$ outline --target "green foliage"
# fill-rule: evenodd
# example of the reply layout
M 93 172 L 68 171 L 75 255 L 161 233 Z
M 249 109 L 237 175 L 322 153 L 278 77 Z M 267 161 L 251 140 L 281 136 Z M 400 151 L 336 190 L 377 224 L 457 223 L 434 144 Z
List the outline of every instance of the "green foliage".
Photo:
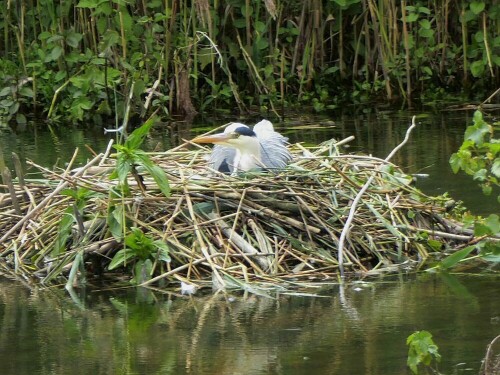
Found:
M 30 79 L 16 79 L 15 77 L 18 67 L 11 61 L 0 59 L 0 127 L 4 126 L 12 120 L 16 120 L 17 123 L 25 123 L 26 119 L 22 112 L 22 107 L 28 107 L 33 100 L 35 94 L 33 90 L 30 86 Z
M 117 150 L 116 166 L 110 178 L 119 179 L 119 185 L 110 191 L 110 201 L 117 202 L 109 206 L 107 221 L 108 227 L 112 235 L 119 241 L 123 239 L 124 247 L 116 253 L 108 267 L 110 270 L 130 264 L 134 266 L 134 276 L 131 282 L 137 285 L 151 278 L 153 271 L 153 261 L 170 262 L 169 249 L 164 241 L 154 240 L 140 229 L 135 227 L 129 228 L 126 207 L 120 200 L 130 194 L 128 179 L 132 174 L 139 186 L 143 185 L 142 176 L 138 173 L 138 168 L 142 168 L 151 175 L 164 195 L 168 197 L 170 193 L 170 186 L 165 172 L 151 160 L 147 154 L 140 148 L 154 123 L 153 117 L 144 124 L 129 135 L 123 145 L 114 145 Z
M 500 39 L 498 35 L 500 3 L 488 1 L 463 2 L 451 8 L 440 2 L 422 0 L 401 2 L 393 0 L 370 2 L 363 0 L 290 1 L 279 3 L 273 0 L 252 2 L 243 0 L 191 2 L 81 0 L 77 3 L 43 0 L 39 2 L 1 8 L 2 54 L 0 61 L 0 117 L 6 122 L 13 120 L 22 122 L 29 107 L 47 108 L 50 119 L 64 119 L 77 122 L 101 122 L 115 113 L 121 115 L 130 97 L 132 108 L 145 115 L 159 109 L 167 117 L 172 110 L 183 115 L 193 110 L 213 111 L 221 107 L 245 110 L 250 106 L 273 111 L 277 104 L 290 107 L 304 103 L 318 111 L 335 108 L 347 102 L 362 103 L 370 100 L 419 97 L 428 100 L 441 100 L 444 92 L 467 90 L 471 94 L 480 94 L 498 87 L 500 72 Z M 148 108 L 144 108 L 144 97 L 153 94 Z M 131 96 L 128 91 L 133 82 L 135 87 Z
M 52 256 L 56 256 L 65 252 L 68 240 L 72 234 L 73 228 L 77 223 L 78 217 L 79 215 L 81 221 L 83 221 L 84 212 L 83 211 L 86 205 L 86 203 L 91 197 L 96 196 L 97 193 L 91 191 L 85 188 L 79 188 L 77 189 L 66 189 L 61 191 L 61 195 L 65 195 L 72 198 L 74 201 L 72 205 L 69 205 L 59 223 L 58 230 L 58 234 L 51 253 Z
M 500 140 L 494 138 L 494 127 L 484 121 L 481 111 L 475 111 L 472 124 L 465 130 L 464 141 L 459 150 L 450 157 L 450 164 L 453 172 L 457 173 L 462 170 L 479 182 L 484 194 L 490 195 L 494 188 L 500 188 Z M 473 226 L 475 237 L 486 237 L 483 241 L 459 250 L 441 260 L 437 266 L 442 269 L 449 269 L 462 262 L 478 258 L 488 262 L 497 263 L 500 259 L 500 242 L 487 238 L 500 234 L 500 217 L 496 214 L 490 214 L 487 218 L 475 217 L 464 215 L 464 226 Z M 473 251 L 477 251 L 477 255 L 469 256 Z M 497 199 L 500 203 L 500 194 Z
M 109 177 L 112 179 L 118 179 L 119 183 L 117 187 L 110 190 L 110 202 L 117 202 L 109 205 L 107 217 L 107 223 L 111 233 L 118 240 L 122 240 L 127 231 L 127 227 L 126 212 L 122 203 L 121 199 L 130 195 L 130 191 L 128 179 L 131 175 L 135 180 L 140 188 L 145 189 L 142 176 L 139 172 L 138 168 L 142 168 L 152 176 L 162 193 L 167 197 L 170 195 L 170 187 L 168 179 L 165 173 L 160 167 L 153 163 L 147 154 L 139 148 L 142 144 L 154 123 L 154 118 L 152 118 L 140 127 L 134 130 L 127 138 L 123 145 L 113 145 L 118 150 L 115 168 Z
M 470 253 L 476 249 L 476 247 L 474 246 L 469 246 L 467 247 L 457 251 L 443 259 L 439 262 L 439 267 L 443 269 L 447 269 L 451 268 L 455 266 L 461 261 L 467 257 Z
M 118 152 L 115 169 L 110 178 L 119 180 L 120 183 L 125 189 L 128 185 L 127 179 L 132 172 L 138 183 L 142 177 L 137 172 L 136 167 L 143 167 L 153 178 L 164 195 L 168 197 L 170 194 L 170 188 L 167 176 L 161 168 L 153 163 L 145 152 L 139 149 L 150 129 L 154 123 L 154 119 L 152 118 L 144 124 L 132 132 L 127 138 L 123 145 L 114 145 Z
M 166 243 L 159 240 L 154 240 L 145 234 L 138 228 L 132 226 L 130 233 L 125 237 L 124 244 L 124 248 L 117 252 L 108 266 L 109 270 L 130 264 L 134 264 L 134 277 L 131 282 L 137 285 L 151 278 L 153 270 L 153 265 L 152 261 L 156 260 L 167 263 L 171 261 L 169 254 L 169 248 Z
M 432 334 L 425 330 L 423 331 L 416 331 L 408 337 L 406 343 L 409 347 L 408 353 L 407 364 L 414 374 L 419 374 L 419 365 L 430 367 L 433 361 L 440 362 L 441 356 L 438 352 L 438 347 L 432 339 Z
M 473 119 L 473 124 L 466 129 L 463 143 L 459 150 L 450 157 L 450 164 L 454 174 L 461 170 L 472 176 L 475 180 L 479 182 L 484 194 L 488 195 L 492 192 L 494 187 L 500 187 L 500 140 L 494 137 L 494 127 L 485 122 L 481 111 L 475 111 Z M 500 204 L 500 194 L 498 200 Z

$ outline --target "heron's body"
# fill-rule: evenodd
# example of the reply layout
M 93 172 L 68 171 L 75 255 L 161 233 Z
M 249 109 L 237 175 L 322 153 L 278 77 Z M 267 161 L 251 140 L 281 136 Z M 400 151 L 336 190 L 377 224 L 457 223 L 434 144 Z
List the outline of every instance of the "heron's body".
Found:
M 282 169 L 293 159 L 286 146 L 287 138 L 274 131 L 272 123 L 267 120 L 262 120 L 251 129 L 247 126 L 241 123 L 233 123 L 226 127 L 223 133 L 206 136 L 198 137 L 192 141 L 196 143 L 215 143 L 209 162 L 210 166 L 219 171 L 227 173 L 236 173 L 240 171 L 247 171 L 260 168 L 271 169 Z

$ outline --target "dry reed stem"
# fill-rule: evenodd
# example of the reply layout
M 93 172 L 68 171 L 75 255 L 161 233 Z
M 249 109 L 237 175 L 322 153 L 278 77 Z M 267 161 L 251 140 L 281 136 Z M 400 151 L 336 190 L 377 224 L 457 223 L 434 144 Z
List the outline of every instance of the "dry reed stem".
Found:
M 418 243 L 418 233 L 425 232 L 437 239 L 448 242 L 468 243 L 472 238 L 467 235 L 443 235 L 451 225 L 440 214 L 446 209 L 426 201 L 426 197 L 407 184 L 399 181 L 391 173 L 379 171 L 386 164 L 400 174 L 396 166 L 380 159 L 359 155 L 340 155 L 337 146 L 340 142 L 326 142 L 314 149 L 306 149 L 300 145 L 291 146 L 296 160 L 286 170 L 276 174 L 251 174 L 235 177 L 213 172 L 206 167 L 206 149 L 187 150 L 189 142 L 172 150 L 148 154 L 168 175 L 172 192 L 170 197 L 163 196 L 152 179 L 142 172 L 146 189 L 144 194 L 130 178 L 131 196 L 120 198 L 128 225 L 138 227 L 154 239 L 162 240 L 170 249 L 171 263 L 161 272 L 155 260 L 155 274 L 144 286 L 163 280 L 199 284 L 213 277 L 214 287 L 228 287 L 238 280 L 244 284 L 254 281 L 276 283 L 293 280 L 297 283 L 313 278 L 336 279 L 339 271 L 338 242 L 359 187 L 371 178 L 372 184 L 352 221 L 354 225 L 349 238 L 345 239 L 343 266 L 352 271 L 365 272 L 392 264 L 394 255 L 402 259 L 417 259 L 427 254 L 425 244 Z M 0 256 L 24 275 L 36 274 L 48 282 L 67 275 L 77 253 L 82 250 L 87 263 L 99 262 L 105 270 L 110 260 L 124 245 L 111 237 L 106 221 L 110 204 L 108 191 L 116 186 L 117 181 L 108 179 L 114 167 L 114 157 L 107 148 L 107 158 L 98 156 L 71 175 L 68 169 L 60 173 L 37 167 L 47 177 L 44 182 L 26 180 L 24 189 L 16 191 L 21 203 L 22 217 L 16 216 L 9 198 L 0 195 L 0 227 L 5 234 L 0 242 Z M 49 256 L 58 235 L 61 215 L 74 204 L 72 198 L 58 194 L 67 186 L 84 187 L 95 193 L 86 203 L 80 225 L 75 222 L 75 233 L 70 235 L 66 253 L 57 257 Z M 409 210 L 419 213 L 412 220 L 406 215 Z M 91 171 L 90 167 L 98 162 L 100 170 Z

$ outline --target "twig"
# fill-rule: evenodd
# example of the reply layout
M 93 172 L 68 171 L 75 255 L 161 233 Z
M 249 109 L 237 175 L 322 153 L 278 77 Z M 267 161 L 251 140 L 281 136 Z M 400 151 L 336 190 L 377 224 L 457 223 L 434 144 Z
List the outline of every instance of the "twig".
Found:
M 479 107 L 483 106 L 484 105 L 492 99 L 499 93 L 500 93 L 500 89 L 499 87 L 496 91 L 485 100 L 481 103 Z
M 339 240 L 338 253 L 339 268 L 342 278 L 344 275 L 343 263 L 344 253 L 344 243 L 349 232 L 351 227 L 351 224 L 354 218 L 359 201 L 374 179 L 380 168 L 379 166 L 372 174 L 363 186 L 356 196 L 351 205 L 348 217 L 345 223 Z M 389 161 L 395 154 L 400 149 L 406 144 L 409 139 L 410 133 L 416 126 L 415 120 L 417 116 L 413 116 L 412 121 L 412 125 L 408 129 L 406 133 L 405 137 L 401 143 L 393 149 L 391 153 L 383 160 Z
M 216 214 L 213 211 L 207 214 L 209 219 L 213 220 L 217 220 L 216 223 L 221 229 L 223 234 L 227 237 L 229 241 L 233 242 L 243 252 L 252 255 L 261 253 L 256 249 L 237 233 L 225 222 Z M 265 270 L 269 269 L 269 264 L 266 259 L 258 257 L 256 260 L 260 267 L 261 267 Z
M 69 181 L 61 181 L 57 187 L 53 191 L 53 192 L 46 197 L 35 207 L 29 212 L 11 228 L 0 238 L 0 245 L 13 233 L 27 221 L 34 217 L 38 212 L 42 210 L 45 206 L 65 188 L 69 185 Z M 99 154 L 87 164 L 87 165 L 77 172 L 73 175 L 77 177 L 84 173 L 86 169 L 93 165 L 101 158 L 102 154 Z M 75 155 L 77 152 L 75 150 Z M 68 167 L 71 165 L 70 163 Z
M 493 375 L 493 372 L 490 373 L 489 368 L 490 357 L 492 353 L 492 348 L 498 339 L 499 341 L 500 339 L 500 335 L 498 335 L 492 340 L 488 346 L 486 355 L 483 364 L 484 362 L 484 375 L 488 375 L 492 374 Z

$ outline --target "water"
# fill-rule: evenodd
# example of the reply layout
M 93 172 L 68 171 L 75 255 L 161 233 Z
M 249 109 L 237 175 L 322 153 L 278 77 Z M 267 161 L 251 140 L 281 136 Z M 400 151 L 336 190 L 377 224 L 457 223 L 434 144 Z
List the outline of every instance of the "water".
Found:
M 405 344 L 406 337 L 416 330 L 426 329 L 432 333 L 443 358 L 438 367 L 443 374 L 477 374 L 488 343 L 500 332 L 500 301 L 498 297 L 498 276 L 483 277 L 422 274 L 418 276 L 394 275 L 374 282 L 349 284 L 342 289 L 337 285 L 325 287 L 318 292 L 323 298 L 298 297 L 284 295 L 267 298 L 238 294 L 211 294 L 195 297 L 180 296 L 175 293 L 161 294 L 143 290 L 88 291 L 80 295 L 81 305 L 73 303 L 63 290 L 30 291 L 20 285 L 7 281 L 0 282 L 0 373 L 7 374 L 253 374 L 409 374 L 406 365 L 407 348 Z
M 445 374 L 477 374 L 488 343 L 500 332 L 500 300 L 498 296 L 498 276 L 396 275 L 365 284 L 324 286 L 319 292 L 323 298 L 309 298 L 283 295 L 265 298 L 252 295 L 207 293 L 203 296 L 187 297 L 174 293 L 156 293 L 146 290 L 83 291 L 72 300 L 63 289 L 31 290 L 11 281 L 0 280 L 0 374 L 326 374 L 407 374 L 405 337 L 417 330 L 430 330 L 444 358 L 438 368 Z M 486 214 L 499 211 L 495 199 L 484 197 L 469 176 L 452 174 L 448 164 L 449 157 L 461 144 L 464 130 L 472 121 L 471 112 L 446 112 L 421 118 L 407 145 L 392 160 L 409 173 L 428 173 L 431 177 L 417 181 L 418 186 L 431 195 L 449 192 L 453 198 L 462 200 L 476 213 Z M 282 129 L 292 142 L 299 141 L 315 144 L 333 137 L 340 139 L 356 135 L 348 151 L 384 157 L 404 138 L 412 113 L 378 112 L 350 116 L 289 118 Z M 30 159 L 41 165 L 65 167 L 78 146 L 80 151 L 73 166 L 83 163 L 94 152 L 102 152 L 113 135 L 104 135 L 101 128 L 48 130 L 43 124 L 34 128 L 0 129 L 0 149 L 5 163 L 10 165 L 10 153 L 14 151 L 24 159 Z M 180 124 L 159 129 L 146 141 L 147 149 L 165 149 L 193 136 L 190 127 Z M 301 129 L 306 124 L 317 124 L 325 126 L 315 131 Z

